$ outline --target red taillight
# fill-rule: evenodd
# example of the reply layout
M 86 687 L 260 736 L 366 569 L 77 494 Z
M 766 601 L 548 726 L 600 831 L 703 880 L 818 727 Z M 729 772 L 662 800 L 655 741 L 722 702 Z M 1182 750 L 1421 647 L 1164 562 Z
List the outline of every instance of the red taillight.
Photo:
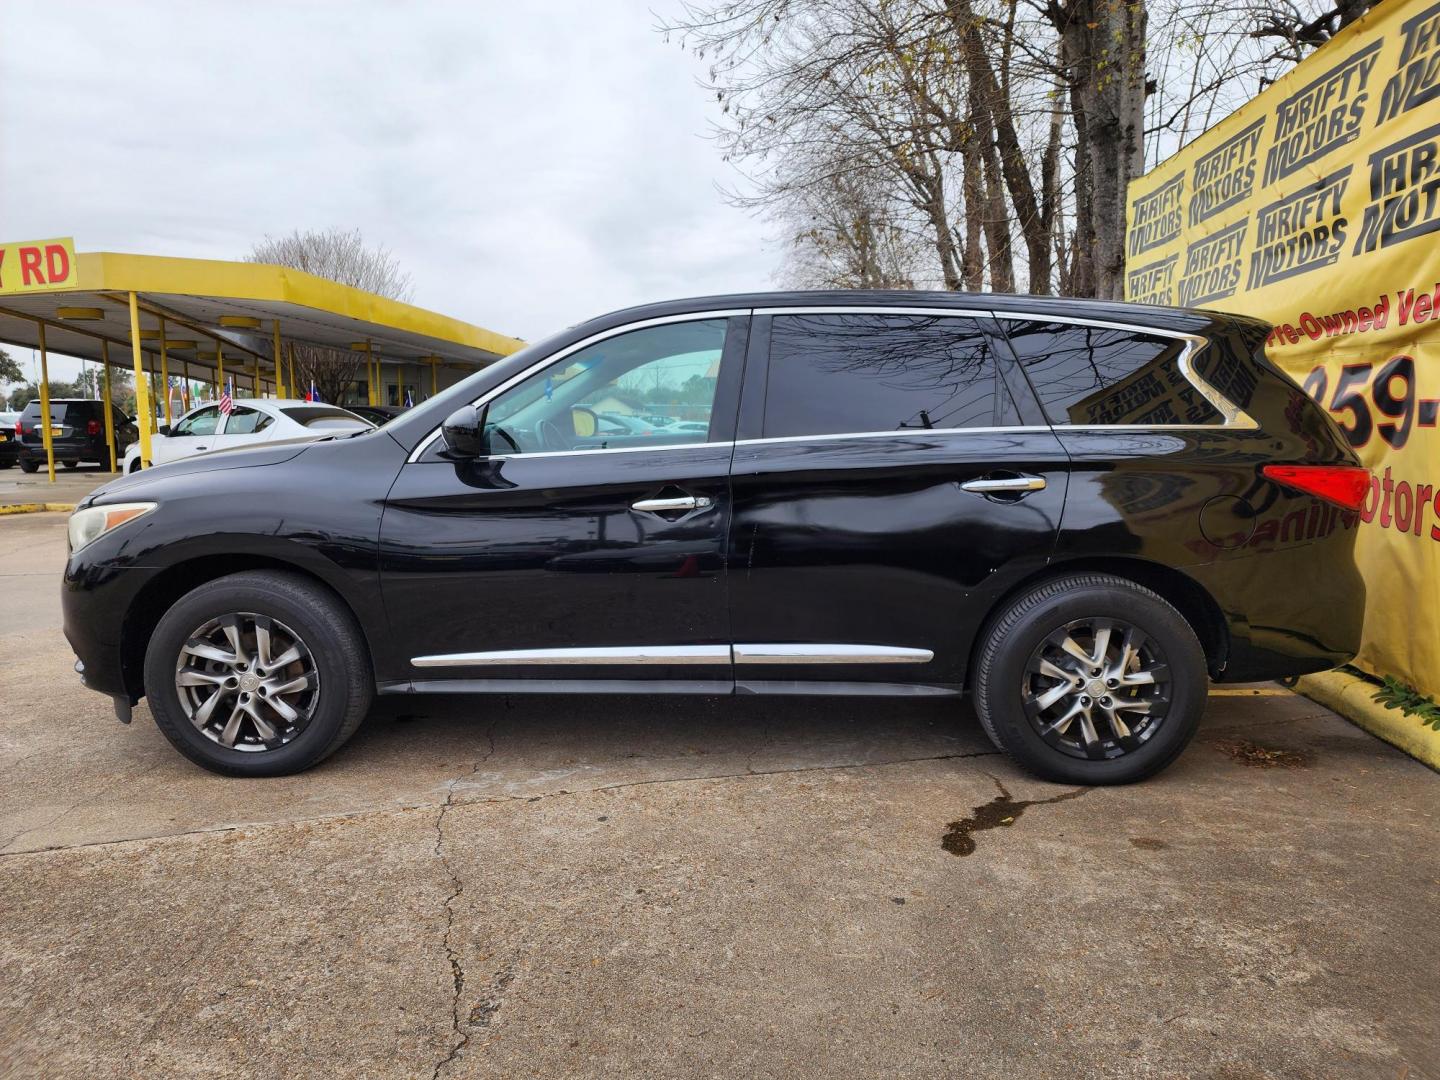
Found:
M 87 424 L 87 435 L 91 437 L 99 436 L 101 430 L 101 425 L 99 420 L 95 419 L 90 419 Z
M 1330 465 L 1285 465 L 1274 464 L 1263 466 L 1262 472 L 1267 478 L 1291 488 L 1311 494 L 1349 510 L 1360 510 L 1371 485 L 1370 472 L 1363 467 Z

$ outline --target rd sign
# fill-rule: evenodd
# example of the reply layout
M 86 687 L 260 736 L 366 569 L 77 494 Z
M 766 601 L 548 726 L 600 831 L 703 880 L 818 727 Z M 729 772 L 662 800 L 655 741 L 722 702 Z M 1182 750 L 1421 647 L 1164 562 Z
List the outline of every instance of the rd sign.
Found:
M 70 237 L 50 240 L 7 243 L 0 246 L 0 294 L 7 294 L 56 289 L 73 289 L 78 287 L 78 274 L 73 241 Z

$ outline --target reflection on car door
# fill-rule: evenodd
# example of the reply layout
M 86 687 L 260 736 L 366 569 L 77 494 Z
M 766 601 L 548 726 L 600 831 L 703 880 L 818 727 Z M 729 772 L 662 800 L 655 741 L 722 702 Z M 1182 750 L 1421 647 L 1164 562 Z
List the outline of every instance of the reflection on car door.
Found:
M 391 658 L 396 668 L 443 690 L 445 680 L 463 679 L 468 688 L 535 689 L 554 679 L 579 680 L 596 690 L 637 689 L 729 690 L 731 686 L 723 552 L 730 512 L 727 478 L 748 318 L 723 313 L 685 317 L 580 343 L 490 400 L 486 421 L 494 456 L 469 461 L 447 461 L 441 439 L 403 467 L 385 504 L 381 529 L 381 582 L 394 641 L 405 643 L 405 655 Z M 596 422 L 599 412 L 618 408 L 659 413 L 708 427 L 668 434 L 612 433 Z
M 782 692 L 799 682 L 847 684 L 921 684 L 953 690 L 962 681 L 967 659 L 963 647 L 1006 586 L 1045 564 L 1053 550 L 1067 483 L 1067 458 L 996 337 L 989 317 L 843 311 L 755 316 L 732 478 L 733 513 L 729 544 L 731 605 L 737 688 Z

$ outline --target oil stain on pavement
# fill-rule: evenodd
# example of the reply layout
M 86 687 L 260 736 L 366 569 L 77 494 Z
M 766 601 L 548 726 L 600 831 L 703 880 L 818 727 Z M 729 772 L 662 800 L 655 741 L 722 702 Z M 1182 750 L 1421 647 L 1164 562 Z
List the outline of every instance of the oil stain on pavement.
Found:
M 984 804 L 974 807 L 971 816 L 950 823 L 941 841 L 942 848 L 954 855 L 963 857 L 973 854 L 976 849 L 975 833 L 1013 825 L 1028 808 L 1061 802 L 1080 797 L 1092 789 L 1080 788 L 1041 800 L 1014 800 L 1002 783 L 992 777 L 999 792 L 995 798 Z

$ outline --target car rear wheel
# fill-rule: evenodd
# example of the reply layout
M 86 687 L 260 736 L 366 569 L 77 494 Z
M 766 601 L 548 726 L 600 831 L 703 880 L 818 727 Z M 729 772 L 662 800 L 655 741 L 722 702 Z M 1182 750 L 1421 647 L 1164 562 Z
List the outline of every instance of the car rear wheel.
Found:
M 174 604 L 158 623 L 145 656 L 145 689 L 158 726 L 179 751 L 208 770 L 231 776 L 277 776 L 303 771 L 333 753 L 355 732 L 370 707 L 374 683 L 363 635 L 349 611 L 326 589 L 298 575 L 258 570 L 231 575 L 197 587 Z
M 78 460 L 66 460 L 61 463 L 66 469 L 72 469 L 77 468 L 79 464 Z
M 1153 775 L 1171 763 L 1192 739 L 1206 700 L 1207 678 L 1204 654 L 1192 628 L 1176 609 L 1153 591 L 1114 575 L 1087 573 L 1049 580 L 1015 601 L 998 617 L 980 651 L 975 678 L 976 713 L 990 738 L 1029 771 L 1055 782 L 1090 785 L 1128 783 Z
M 28 473 L 35 473 L 39 467 L 38 462 L 22 459 L 19 464 L 22 471 Z

